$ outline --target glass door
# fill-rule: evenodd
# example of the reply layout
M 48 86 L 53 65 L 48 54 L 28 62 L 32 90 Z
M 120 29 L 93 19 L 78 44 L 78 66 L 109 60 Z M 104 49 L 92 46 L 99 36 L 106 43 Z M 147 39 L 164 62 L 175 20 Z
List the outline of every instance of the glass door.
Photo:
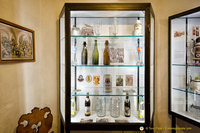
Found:
M 71 109 L 71 123 L 145 123 L 145 89 L 144 85 L 145 71 L 145 55 L 144 57 L 145 49 L 145 25 L 145 11 L 70 11 L 71 41 Z
M 200 82 L 200 48 L 199 50 L 200 42 L 200 12 L 196 12 L 189 15 L 187 15 L 175 18 L 170 20 L 171 26 L 171 43 L 171 67 L 171 104 L 171 111 L 184 117 L 184 118 L 188 118 L 198 123 L 200 123 Z
M 59 26 L 60 30 L 60 34 L 59 38 L 60 46 L 59 48 L 60 54 L 59 60 L 60 58 L 59 65 L 60 69 L 59 74 L 60 78 L 59 76 L 60 81 L 59 86 L 60 87 L 59 91 L 60 99 L 59 98 L 60 102 L 60 110 L 62 119 L 65 121 L 65 96 L 66 84 L 65 82 L 66 76 L 65 77 L 66 72 L 65 74 L 66 69 L 65 71 L 66 66 L 65 55 L 66 57 L 65 48 L 65 13 L 63 13 L 60 18 L 59 22 L 60 28 Z

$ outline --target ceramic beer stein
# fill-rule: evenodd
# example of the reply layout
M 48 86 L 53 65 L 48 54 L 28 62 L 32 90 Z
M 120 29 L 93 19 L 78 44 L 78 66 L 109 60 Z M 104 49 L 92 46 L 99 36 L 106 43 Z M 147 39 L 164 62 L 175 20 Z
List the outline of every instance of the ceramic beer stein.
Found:
M 190 88 L 192 91 L 196 91 L 200 93 L 200 80 L 193 80 L 190 76 Z

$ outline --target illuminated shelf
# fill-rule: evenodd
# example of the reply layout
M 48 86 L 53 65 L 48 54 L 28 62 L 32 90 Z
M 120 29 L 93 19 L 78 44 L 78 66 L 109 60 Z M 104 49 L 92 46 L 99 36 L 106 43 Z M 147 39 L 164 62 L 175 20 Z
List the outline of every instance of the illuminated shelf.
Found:
M 145 37 L 142 35 L 137 36 L 133 35 L 122 35 L 112 36 L 106 35 L 94 36 L 96 35 L 91 36 L 77 35 L 73 35 L 70 37 L 137 37 L 135 38 L 141 37 Z
M 102 87 L 87 87 L 86 86 L 87 90 L 91 90 L 87 92 L 89 92 L 89 95 L 86 94 L 85 91 L 81 92 L 81 91 L 74 93 L 76 92 L 72 92 L 72 96 L 129 96 L 143 97 L 145 96 L 144 93 L 138 95 L 136 92 L 137 88 L 138 87 L 125 87 L 122 86 L 118 87 L 112 87 L 112 92 L 106 93 L 108 92 L 104 92 L 104 88 Z M 144 90 L 144 87 L 139 87 L 139 90 Z M 127 92 L 130 94 L 126 95 L 126 91 L 129 91 Z
M 71 65 L 74 67 L 144 67 L 144 65 Z
M 88 94 L 90 95 L 84 94 L 74 94 L 71 96 L 138 96 L 136 97 L 140 96 L 138 97 L 144 97 L 144 95 L 124 95 L 126 94 L 122 95 L 118 94 L 120 95 L 112 94 Z
M 117 118 L 115 118 L 110 115 L 110 111 L 106 111 L 106 116 L 102 117 L 98 117 L 95 111 L 92 111 L 91 115 L 86 117 L 85 115 L 85 111 L 86 110 L 82 109 L 77 111 L 75 116 L 73 117 L 71 117 L 71 122 L 74 123 L 79 123 L 82 118 L 88 118 L 93 119 L 93 122 L 90 123 L 99 123 L 95 121 L 97 120 L 95 119 L 105 118 L 109 119 L 109 122 L 107 123 L 115 123 L 115 120 L 121 119 L 125 120 L 123 119 L 127 120 L 128 123 L 143 123 L 145 122 L 144 119 L 140 119 L 138 116 L 138 111 L 132 110 L 131 112 L 131 116 L 129 117 L 125 117 L 124 114 L 121 113 L 119 117 Z
M 191 89 L 188 89 L 188 93 L 198 95 L 200 95 L 200 93 L 195 91 L 196 92 L 189 90 Z M 182 92 L 186 92 L 186 89 L 174 88 L 173 89 L 173 90 L 182 91 Z
M 187 64 L 172 64 L 172 66 L 182 66 L 187 67 L 185 66 L 190 67 L 200 67 L 200 65 L 189 64 L 185 65 Z

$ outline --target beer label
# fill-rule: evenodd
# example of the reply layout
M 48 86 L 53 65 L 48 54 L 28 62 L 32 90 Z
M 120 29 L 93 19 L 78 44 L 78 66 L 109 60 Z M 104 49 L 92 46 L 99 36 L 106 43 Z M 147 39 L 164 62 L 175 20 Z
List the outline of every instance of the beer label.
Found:
M 79 75 L 78 80 L 80 82 L 84 81 L 83 75 Z
M 104 86 L 105 84 L 105 91 L 107 92 L 111 92 L 111 86 L 112 88 L 111 83 L 111 78 L 109 77 L 105 77 Z
M 129 113 L 130 109 L 129 107 L 125 107 L 125 113 Z
M 105 84 L 106 88 L 109 88 L 111 86 L 111 82 L 109 78 L 106 78 L 105 80 Z
M 96 86 L 100 84 L 99 81 L 100 83 L 100 76 L 93 76 L 93 82 L 95 86 L 96 84 Z
M 196 27 L 196 35 L 198 38 L 199 34 L 199 27 Z
M 91 75 L 87 75 L 86 78 L 86 80 L 89 84 L 92 80 L 92 76 Z
M 86 113 L 90 113 L 90 107 L 85 107 L 85 111 Z
M 196 27 L 194 25 L 193 28 L 192 32 L 195 37 L 196 34 Z

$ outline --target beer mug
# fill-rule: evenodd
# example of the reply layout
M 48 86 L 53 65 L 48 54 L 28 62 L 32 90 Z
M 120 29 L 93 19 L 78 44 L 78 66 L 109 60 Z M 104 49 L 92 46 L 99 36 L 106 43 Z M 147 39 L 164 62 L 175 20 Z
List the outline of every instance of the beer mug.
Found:
M 98 98 L 97 96 L 96 103 L 96 113 L 98 117 L 104 117 L 106 114 L 106 98 L 101 96 L 99 96 Z
M 105 74 L 104 77 L 103 81 L 104 83 L 104 92 L 108 93 L 111 92 L 112 92 L 112 79 L 110 74 Z
M 120 112 L 121 100 L 119 96 L 112 96 L 110 100 L 110 115 L 115 118 L 119 117 L 120 116 Z

